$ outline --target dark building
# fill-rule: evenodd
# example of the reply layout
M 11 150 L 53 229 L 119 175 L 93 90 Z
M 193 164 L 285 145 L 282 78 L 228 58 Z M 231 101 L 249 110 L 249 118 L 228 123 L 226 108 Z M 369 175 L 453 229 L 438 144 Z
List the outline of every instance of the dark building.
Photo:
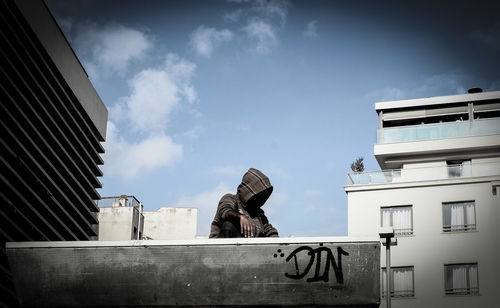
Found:
M 105 141 L 107 110 L 90 82 L 86 73 L 44 2 L 40 0 L 0 0 L 0 171 L 0 306 L 16 306 L 17 302 L 5 252 L 5 243 L 15 241 L 42 241 L 87 240 L 96 239 L 98 232 L 97 207 L 95 200 L 101 199 L 96 189 L 102 187 L 98 178 L 102 173 L 98 166 L 103 163 L 100 154 L 104 152 L 100 142 Z

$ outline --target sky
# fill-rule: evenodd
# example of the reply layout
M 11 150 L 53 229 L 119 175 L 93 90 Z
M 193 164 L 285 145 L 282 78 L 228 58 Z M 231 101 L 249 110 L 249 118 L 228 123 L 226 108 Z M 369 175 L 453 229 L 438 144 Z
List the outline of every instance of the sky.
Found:
M 235 193 L 242 176 L 251 167 L 259 169 L 270 178 L 275 190 L 263 209 L 281 236 L 347 236 L 347 198 L 344 188 L 351 163 L 358 157 L 364 157 L 366 171 L 381 170 L 373 156 L 373 146 L 376 142 L 378 119 L 374 107 L 375 102 L 467 93 L 467 88 L 480 87 L 485 91 L 500 90 L 500 5 L 494 1 L 275 1 L 253 0 L 209 1 L 171 1 L 45 0 L 48 6 L 77 55 L 109 112 L 104 159 L 101 196 L 134 195 L 143 203 L 145 211 L 153 211 L 160 207 L 198 207 L 198 235 L 207 236 L 220 198 L 227 193 Z

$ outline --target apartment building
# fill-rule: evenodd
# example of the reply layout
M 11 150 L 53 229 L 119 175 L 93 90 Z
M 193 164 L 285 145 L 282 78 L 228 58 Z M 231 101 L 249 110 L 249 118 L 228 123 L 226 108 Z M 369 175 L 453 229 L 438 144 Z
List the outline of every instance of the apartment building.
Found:
M 492 307 L 497 304 L 500 270 L 498 263 L 500 256 L 500 114 L 500 92 L 483 92 L 479 89 L 472 89 L 469 94 L 375 103 L 375 108 L 379 118 L 377 142 L 374 146 L 374 154 L 382 171 L 354 173 L 348 174 L 348 185 L 344 187 L 348 197 L 348 236 L 377 236 L 380 227 L 393 226 L 398 244 L 392 248 L 390 277 L 392 282 L 392 307 Z M 382 268 L 381 292 L 385 292 L 386 269 Z M 385 266 L 385 254 L 381 255 L 381 264 Z M 381 306 L 386 305 L 383 297 Z

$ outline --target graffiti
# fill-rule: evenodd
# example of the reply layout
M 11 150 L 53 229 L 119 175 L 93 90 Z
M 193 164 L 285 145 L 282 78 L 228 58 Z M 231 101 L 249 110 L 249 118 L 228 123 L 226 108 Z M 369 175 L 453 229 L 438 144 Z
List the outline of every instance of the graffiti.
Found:
M 294 250 L 284 261 L 289 262 L 293 259 L 295 267 L 295 274 L 285 273 L 286 278 L 298 280 L 302 279 L 309 274 L 314 264 L 314 276 L 306 279 L 307 282 L 314 282 L 321 281 L 328 282 L 329 278 L 330 266 L 332 266 L 335 274 L 336 281 L 340 283 L 344 282 L 342 267 L 342 255 L 346 256 L 350 255 L 340 247 L 337 247 L 337 256 L 338 262 L 335 262 L 335 258 L 330 248 L 325 247 L 321 243 L 319 248 L 314 249 L 308 246 L 302 246 Z M 307 252 L 309 259 L 307 264 L 302 270 L 299 266 L 298 256 L 303 252 Z M 322 263 L 324 252 L 326 256 L 322 273 L 320 273 L 323 262 Z M 284 255 L 279 248 L 278 252 L 280 257 L 284 257 Z M 274 258 L 278 258 L 278 254 L 274 254 Z

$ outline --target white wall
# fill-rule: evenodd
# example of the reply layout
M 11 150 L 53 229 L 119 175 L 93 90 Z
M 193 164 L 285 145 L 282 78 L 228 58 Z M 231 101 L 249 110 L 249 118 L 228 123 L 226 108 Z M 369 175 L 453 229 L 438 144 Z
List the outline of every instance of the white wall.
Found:
M 131 240 L 133 224 L 133 215 L 134 207 L 110 207 L 108 208 L 101 208 L 98 216 L 99 222 L 99 233 L 98 240 Z
M 346 189 L 348 193 L 348 236 L 377 236 L 380 225 L 380 208 L 384 206 L 413 205 L 413 236 L 398 237 L 398 245 L 392 249 L 392 266 L 414 265 L 415 297 L 407 299 L 393 299 L 393 307 L 492 307 L 496 300 L 499 289 L 500 266 L 498 264 L 500 256 L 499 229 L 500 196 L 492 194 L 492 182 L 460 184 L 453 185 L 431 186 L 404 188 L 397 188 L 398 184 L 392 184 L 390 189 L 380 189 L 385 185 L 378 185 L 378 189 L 359 191 Z M 471 263 L 478 262 L 480 296 L 465 296 L 453 297 L 444 295 L 444 264 L 455 263 Z M 468 201 L 475 199 L 477 232 L 450 233 L 442 232 L 442 202 L 459 201 Z M 381 255 L 381 264 L 385 264 L 385 251 Z
M 180 208 L 162 207 L 155 211 L 147 211 L 143 212 L 145 218 L 144 229 L 144 235 L 156 240 L 181 239 L 195 239 L 197 230 L 197 208 Z

